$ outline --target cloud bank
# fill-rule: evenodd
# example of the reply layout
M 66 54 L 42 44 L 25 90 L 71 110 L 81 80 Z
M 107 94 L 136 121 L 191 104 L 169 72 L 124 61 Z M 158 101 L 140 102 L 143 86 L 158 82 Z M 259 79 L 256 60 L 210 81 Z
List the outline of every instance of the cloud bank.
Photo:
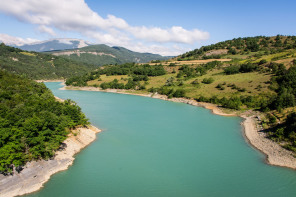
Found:
M 24 39 L 19 37 L 15 37 L 5 34 L 0 34 L 0 43 L 2 42 L 8 45 L 13 45 L 20 46 L 26 44 L 34 43 L 35 42 L 39 42 L 40 40 L 29 38 Z
M 36 25 L 39 32 L 47 34 L 51 36 L 58 36 L 55 30 L 79 33 L 80 34 L 94 40 L 99 43 L 122 46 L 126 47 L 132 50 L 136 50 L 142 52 L 146 52 L 159 53 L 165 55 L 176 55 L 189 46 L 201 41 L 209 39 L 209 33 L 197 29 L 187 30 L 180 26 L 175 26 L 168 28 L 155 27 L 137 26 L 131 26 L 123 19 L 110 14 L 105 18 L 102 17 L 97 13 L 90 9 L 84 0 L 10 0 L 8 1 L 0 1 L 0 10 L 1 12 L 16 18 L 20 21 Z

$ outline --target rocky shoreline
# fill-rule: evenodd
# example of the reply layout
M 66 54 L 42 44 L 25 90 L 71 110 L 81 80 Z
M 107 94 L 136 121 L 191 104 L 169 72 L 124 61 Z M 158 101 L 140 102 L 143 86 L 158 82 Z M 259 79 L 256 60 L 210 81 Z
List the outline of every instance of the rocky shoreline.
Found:
M 294 153 L 283 148 L 280 145 L 265 137 L 264 133 L 258 132 L 256 121 L 254 116 L 250 116 L 242 115 L 244 119 L 243 123 L 244 129 L 244 134 L 248 142 L 254 147 L 266 155 L 266 162 L 272 165 L 286 167 L 294 169 L 296 169 L 296 158 L 294 157 Z
M 136 91 L 134 92 L 123 90 L 112 89 L 102 90 L 100 88 L 90 87 L 81 87 L 65 86 L 60 89 L 69 90 L 95 91 L 97 91 L 125 94 L 142 96 L 160 99 L 169 101 L 178 102 L 189 104 L 194 106 L 203 107 L 210 110 L 215 114 L 225 116 L 239 116 L 243 118 L 242 126 L 244 127 L 243 132 L 247 142 L 253 147 L 261 152 L 266 155 L 266 162 L 271 165 L 291 168 L 296 170 L 296 158 L 294 157 L 294 153 L 283 148 L 278 144 L 267 138 L 266 138 L 264 134 L 260 132 L 259 126 L 256 122 L 256 115 L 252 112 L 248 111 L 244 113 L 239 113 L 234 111 L 227 113 L 216 105 L 209 103 L 198 102 L 192 99 L 178 98 L 174 98 L 168 99 L 167 96 L 156 94 L 138 94 Z
M 43 185 L 43 184 L 49 180 L 50 176 L 60 171 L 66 170 L 69 166 L 73 164 L 74 159 L 74 155 L 81 151 L 84 148 L 96 139 L 96 133 L 102 131 L 93 126 L 89 126 L 86 128 L 78 128 L 74 130 L 64 142 L 65 148 L 62 150 L 57 151 L 55 156 L 52 160 L 47 160 L 33 161 L 26 164 L 23 170 L 19 173 L 15 172 L 13 176 L 8 176 L 0 175 L 0 197 L 10 197 L 22 195 L 34 192 L 39 190 Z

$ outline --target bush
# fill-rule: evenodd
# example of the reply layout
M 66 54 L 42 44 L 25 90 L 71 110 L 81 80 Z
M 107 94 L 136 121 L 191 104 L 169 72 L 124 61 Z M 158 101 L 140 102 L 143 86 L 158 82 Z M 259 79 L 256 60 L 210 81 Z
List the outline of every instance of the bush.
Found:
M 177 89 L 173 94 L 173 97 L 177 97 L 177 98 L 181 97 L 185 97 L 185 90 L 181 89 Z
M 263 59 L 259 61 L 261 62 L 258 63 L 258 65 L 261 65 L 267 63 L 267 60 Z
M 204 78 L 202 81 L 202 83 L 206 84 L 210 84 L 214 82 L 214 80 L 211 76 L 210 78 Z
M 236 65 L 232 65 L 224 69 L 225 74 L 228 75 L 235 74 L 239 73 L 240 67 Z
M 256 64 L 248 63 L 246 64 L 242 64 L 239 69 L 239 72 L 245 73 L 254 71 L 258 69 L 258 65 Z
M 220 83 L 215 87 L 220 90 L 224 90 L 226 88 Z

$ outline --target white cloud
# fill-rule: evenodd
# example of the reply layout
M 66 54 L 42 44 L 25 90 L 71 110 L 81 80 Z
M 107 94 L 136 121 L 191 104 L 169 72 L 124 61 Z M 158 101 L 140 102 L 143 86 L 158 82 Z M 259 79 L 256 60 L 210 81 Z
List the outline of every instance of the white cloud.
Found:
M 47 33 L 52 36 L 56 36 L 56 34 L 53 29 L 48 27 L 44 25 L 40 25 L 38 28 L 39 31 L 43 33 Z
M 110 14 L 105 18 L 102 17 L 97 13 L 90 9 L 84 0 L 10 0 L 8 1 L 0 1 L 0 11 L 16 18 L 21 21 L 37 25 L 39 32 L 46 33 L 52 36 L 56 36 L 56 30 L 63 31 L 75 32 L 88 37 L 102 43 L 113 45 L 126 45 L 138 42 L 147 43 L 146 47 L 148 50 L 152 46 L 163 44 L 183 44 L 192 45 L 198 42 L 209 38 L 209 33 L 197 29 L 189 30 L 179 26 L 175 26 L 168 28 L 155 27 L 137 26 L 131 26 L 123 19 Z
M 185 29 L 179 26 L 174 26 L 168 29 L 164 29 L 156 27 L 155 28 L 139 27 L 132 27 L 130 28 L 133 33 L 135 37 L 146 40 L 163 43 L 170 42 L 182 43 L 191 44 L 197 41 L 210 39 L 209 38 L 209 33 L 200 31 L 201 30 L 195 29 L 191 31 Z
M 0 43 L 2 42 L 8 45 L 13 45 L 20 46 L 25 44 L 29 44 L 40 41 L 36 39 L 28 38 L 24 39 L 19 37 L 15 37 L 5 34 L 0 34 Z
M 134 51 L 141 52 L 145 53 L 146 52 L 163 55 L 164 56 L 176 56 L 181 54 L 187 51 L 192 50 L 191 48 L 181 46 L 177 45 L 172 45 L 174 46 L 169 45 L 165 45 L 151 44 L 151 45 L 140 43 L 135 43 L 135 44 L 123 46 L 129 49 Z

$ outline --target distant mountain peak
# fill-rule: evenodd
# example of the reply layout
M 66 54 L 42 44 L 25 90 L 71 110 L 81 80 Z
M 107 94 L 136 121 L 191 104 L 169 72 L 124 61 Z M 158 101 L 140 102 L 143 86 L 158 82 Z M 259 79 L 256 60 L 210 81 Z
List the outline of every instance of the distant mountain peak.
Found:
M 58 50 L 75 49 L 84 47 L 92 45 L 92 44 L 88 42 L 81 39 L 65 38 L 58 38 L 42 41 L 34 39 L 29 38 L 25 39 L 18 37 L 11 36 L 6 34 L 0 34 L 0 43 L 2 42 L 9 46 L 15 47 L 19 48 L 23 50 L 40 52 Z
M 2 41 L 7 45 L 19 48 L 20 49 L 28 51 L 42 52 L 46 52 L 51 53 L 57 56 L 63 56 L 70 59 L 77 61 L 96 65 L 113 64 L 119 64 L 128 62 L 132 62 L 143 63 L 148 62 L 152 60 L 166 60 L 170 57 L 166 57 L 156 54 L 135 52 L 120 46 L 115 46 L 111 47 L 107 45 L 103 44 L 92 44 L 86 41 L 80 39 L 66 38 L 57 38 L 49 40 L 43 41 L 38 41 L 34 40 L 30 42 L 27 40 L 6 35 L 2 37 L 0 33 L 0 40 L 6 40 Z
M 166 57 L 156 54 L 135 52 L 120 46 L 115 46 L 111 47 L 104 44 L 93 45 L 84 47 L 77 49 L 71 49 L 56 51 L 48 52 L 57 56 L 63 56 L 67 58 L 85 63 L 88 63 L 100 66 L 106 64 L 120 64 L 129 62 L 144 63 L 148 62 L 152 60 L 166 60 L 170 57 Z
M 49 40 L 36 42 L 19 46 L 17 47 L 23 50 L 34 51 L 38 52 L 51 51 L 59 50 L 74 49 L 90 46 L 91 44 L 85 41 L 80 39 L 62 38 L 56 38 L 58 39 L 53 39 Z

